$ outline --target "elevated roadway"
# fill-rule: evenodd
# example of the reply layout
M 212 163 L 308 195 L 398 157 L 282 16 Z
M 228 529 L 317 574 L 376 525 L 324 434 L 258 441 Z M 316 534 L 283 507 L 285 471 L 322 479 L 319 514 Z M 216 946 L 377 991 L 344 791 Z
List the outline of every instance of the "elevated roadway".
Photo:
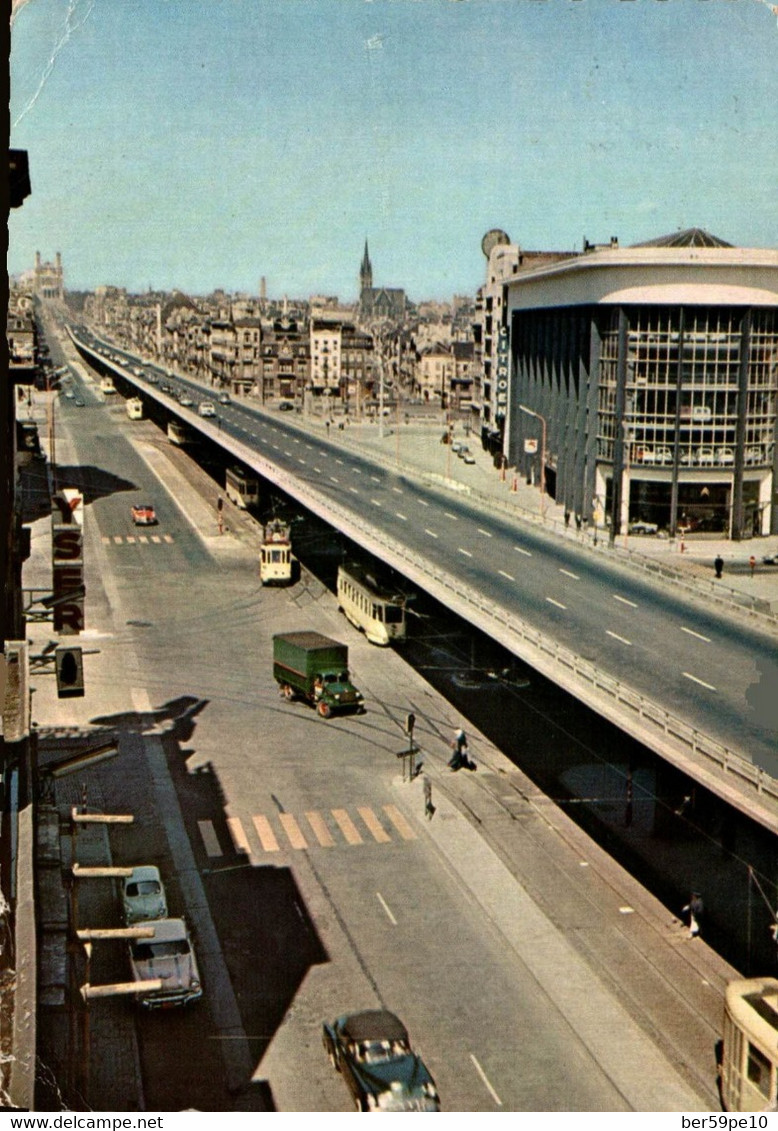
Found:
M 778 832 L 778 754 L 776 750 L 776 697 L 778 677 L 774 620 L 714 610 L 672 585 L 524 523 L 488 499 L 483 507 L 452 489 L 453 484 L 377 462 L 361 449 L 318 435 L 282 414 L 269 414 L 241 403 L 218 405 L 218 420 L 199 418 L 196 402 L 213 396 L 209 389 L 145 363 L 109 344 L 75 338 L 84 359 L 138 391 L 328 521 L 452 609 L 640 741 L 745 812 Z M 186 388 L 196 405 L 181 407 L 176 398 Z

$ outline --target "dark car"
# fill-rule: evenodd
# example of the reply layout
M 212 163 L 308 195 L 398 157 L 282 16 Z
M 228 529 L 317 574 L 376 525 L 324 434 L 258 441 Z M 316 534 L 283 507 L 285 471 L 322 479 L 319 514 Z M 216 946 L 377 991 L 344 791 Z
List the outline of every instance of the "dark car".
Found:
M 774 553 L 765 555 L 762 559 L 763 564 L 770 565 L 778 565 L 778 552 Z
M 279 411 L 293 411 L 295 406 L 292 402 L 287 401 L 283 401 L 278 405 Z
M 341 1017 L 332 1024 L 323 1025 L 323 1044 L 333 1066 L 343 1075 L 351 1093 L 357 1110 L 361 1112 L 440 1111 L 440 1102 L 435 1082 L 421 1059 L 411 1048 L 406 1028 L 394 1014 L 385 1010 L 369 1010 Z

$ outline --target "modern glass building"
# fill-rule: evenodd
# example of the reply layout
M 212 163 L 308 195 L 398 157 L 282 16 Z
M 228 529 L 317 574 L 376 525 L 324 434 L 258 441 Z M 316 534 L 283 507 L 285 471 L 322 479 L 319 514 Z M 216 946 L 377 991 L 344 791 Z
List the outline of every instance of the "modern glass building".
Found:
M 510 463 L 529 475 L 544 461 L 546 490 L 573 514 L 608 526 L 613 537 L 633 521 L 651 522 L 671 533 L 713 531 L 737 538 L 778 532 L 776 425 L 778 417 L 778 251 L 735 248 L 697 228 L 630 248 L 621 248 L 614 242 L 558 263 L 520 271 L 506 284 L 505 323 L 510 335 L 510 379 L 504 449 Z

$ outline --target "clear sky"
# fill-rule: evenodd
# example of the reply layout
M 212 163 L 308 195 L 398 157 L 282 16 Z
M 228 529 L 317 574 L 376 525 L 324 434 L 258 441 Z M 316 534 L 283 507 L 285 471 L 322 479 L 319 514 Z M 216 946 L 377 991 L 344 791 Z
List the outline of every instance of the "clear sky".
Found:
M 740 246 L 776 247 L 778 235 L 778 9 L 762 0 L 31 0 L 17 2 L 12 34 L 11 145 L 29 151 L 32 194 L 10 218 L 9 271 L 14 274 L 62 251 L 67 288 L 85 289 L 106 283 L 141 291 L 151 287 L 204 295 L 215 288 L 256 293 L 264 275 L 269 297 L 333 294 L 354 301 L 364 240 L 368 238 L 376 285 L 404 287 L 413 301 L 474 292 L 485 276 L 480 240 L 487 229 L 500 226 L 525 249 L 580 249 L 583 241 L 633 243 L 696 225 Z

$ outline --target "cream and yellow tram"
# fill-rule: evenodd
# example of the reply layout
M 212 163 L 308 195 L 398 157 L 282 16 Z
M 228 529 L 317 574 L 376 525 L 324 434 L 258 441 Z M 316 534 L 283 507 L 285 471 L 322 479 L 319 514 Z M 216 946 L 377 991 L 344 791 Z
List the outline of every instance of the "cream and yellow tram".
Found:
M 778 978 L 767 977 L 733 981 L 726 988 L 723 1033 L 720 1068 L 721 1098 L 725 1110 L 735 1112 L 777 1111 L 778 1104 Z
M 249 506 L 255 506 L 259 504 L 259 481 L 252 473 L 245 471 L 239 467 L 227 467 L 225 474 L 225 492 L 228 498 L 241 509 L 245 509 Z
M 337 586 L 338 607 L 355 627 L 363 632 L 370 642 L 383 646 L 404 640 L 406 636 L 406 599 L 404 595 L 391 591 L 380 585 L 372 575 L 358 564 L 338 567 Z
M 266 524 L 263 531 L 263 539 L 260 549 L 260 579 L 262 584 L 289 585 L 293 579 L 293 559 L 289 525 L 275 518 Z

